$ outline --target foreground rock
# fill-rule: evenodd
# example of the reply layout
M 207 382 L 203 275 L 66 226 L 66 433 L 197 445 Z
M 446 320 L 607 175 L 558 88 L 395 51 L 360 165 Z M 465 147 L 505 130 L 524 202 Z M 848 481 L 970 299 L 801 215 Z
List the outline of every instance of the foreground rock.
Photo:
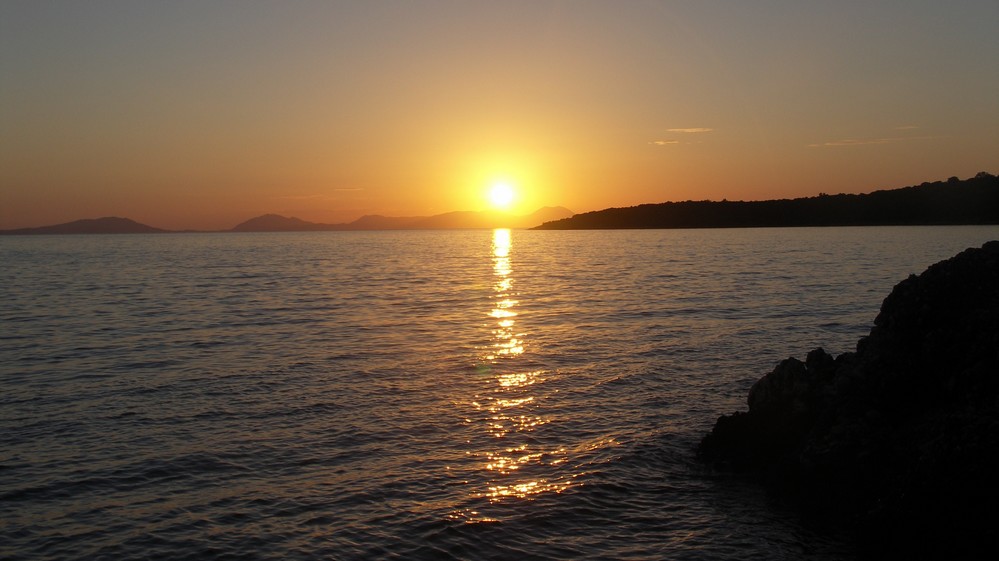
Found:
M 751 473 L 780 495 L 798 503 L 803 510 L 856 527 L 866 555 L 926 559 L 965 559 L 994 558 L 999 552 L 999 241 L 963 252 L 899 283 L 885 300 L 869 336 L 859 340 L 857 351 L 834 358 L 820 348 L 810 352 L 804 362 L 789 357 L 753 386 L 748 397 L 749 410 L 722 417 L 699 445 L 699 458 L 718 467 Z

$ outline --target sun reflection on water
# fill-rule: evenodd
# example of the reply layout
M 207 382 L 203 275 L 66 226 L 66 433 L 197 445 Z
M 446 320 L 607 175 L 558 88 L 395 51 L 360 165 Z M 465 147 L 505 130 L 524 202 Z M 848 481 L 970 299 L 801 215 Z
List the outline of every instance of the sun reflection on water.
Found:
M 494 286 L 495 297 L 493 309 L 489 313 L 490 317 L 498 320 L 493 330 L 494 339 L 493 352 L 484 358 L 489 362 L 500 356 L 510 356 L 524 354 L 523 342 L 515 330 L 515 318 L 518 314 L 513 310 L 519 302 L 513 296 L 512 262 L 510 257 L 511 245 L 511 232 L 507 229 L 498 229 L 493 231 L 493 264 L 494 274 L 496 278 Z
M 564 447 L 545 445 L 537 430 L 553 421 L 545 412 L 546 395 L 540 388 L 551 376 L 550 372 L 529 367 L 526 354 L 529 348 L 524 333 L 518 331 L 518 301 L 513 274 L 511 230 L 498 229 L 493 231 L 491 255 L 494 275 L 492 304 L 489 313 L 492 341 L 479 357 L 479 371 L 487 376 L 488 383 L 470 404 L 476 413 L 465 421 L 480 425 L 490 438 L 479 452 L 469 452 L 479 463 L 480 474 L 485 478 L 484 485 L 471 493 L 473 498 L 484 499 L 491 503 L 512 500 L 530 499 L 541 493 L 559 493 L 571 486 L 578 475 L 565 471 L 569 451 Z M 453 513 L 452 518 L 473 522 L 496 521 L 478 511 L 466 510 Z

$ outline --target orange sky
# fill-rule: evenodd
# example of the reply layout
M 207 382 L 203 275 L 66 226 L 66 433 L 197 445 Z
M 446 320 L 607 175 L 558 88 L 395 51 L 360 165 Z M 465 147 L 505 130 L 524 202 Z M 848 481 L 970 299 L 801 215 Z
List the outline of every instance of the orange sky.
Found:
M 999 170 L 999 4 L 992 0 L 967 1 L 951 6 L 932 1 L 804 3 L 785 0 L 705 2 L 649 1 L 614 2 L 59 2 L 7 1 L 0 7 L 0 230 L 117 214 L 163 228 L 221 229 L 268 211 L 321 222 L 346 222 L 367 214 L 406 216 L 486 208 L 489 184 L 501 178 L 517 186 L 519 214 L 558 204 L 577 211 L 685 199 L 757 199 L 868 191 Z

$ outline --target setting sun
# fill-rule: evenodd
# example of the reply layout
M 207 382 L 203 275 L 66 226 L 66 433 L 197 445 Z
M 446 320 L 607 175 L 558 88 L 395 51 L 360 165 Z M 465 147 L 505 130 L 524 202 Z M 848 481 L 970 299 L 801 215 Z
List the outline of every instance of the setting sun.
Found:
M 491 187 L 488 195 L 490 203 L 497 208 L 508 208 L 515 198 L 516 194 L 513 188 L 509 183 L 503 182 L 496 182 Z

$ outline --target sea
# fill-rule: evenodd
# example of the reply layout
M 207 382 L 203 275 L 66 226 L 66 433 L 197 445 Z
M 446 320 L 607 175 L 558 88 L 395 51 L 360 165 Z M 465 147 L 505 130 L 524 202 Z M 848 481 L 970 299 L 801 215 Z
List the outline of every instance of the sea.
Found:
M 821 347 L 835 354 L 853 350 L 894 285 L 936 262 L 999 237 L 999 226 L 583 231 L 500 230 L 41 236 L 0 237 L 0 559 L 9 560 L 598 560 L 840 560 L 856 556 L 848 535 L 833 525 L 803 519 L 789 506 L 737 475 L 715 471 L 695 461 L 695 448 L 719 415 L 745 409 L 748 388 L 783 359 Z

